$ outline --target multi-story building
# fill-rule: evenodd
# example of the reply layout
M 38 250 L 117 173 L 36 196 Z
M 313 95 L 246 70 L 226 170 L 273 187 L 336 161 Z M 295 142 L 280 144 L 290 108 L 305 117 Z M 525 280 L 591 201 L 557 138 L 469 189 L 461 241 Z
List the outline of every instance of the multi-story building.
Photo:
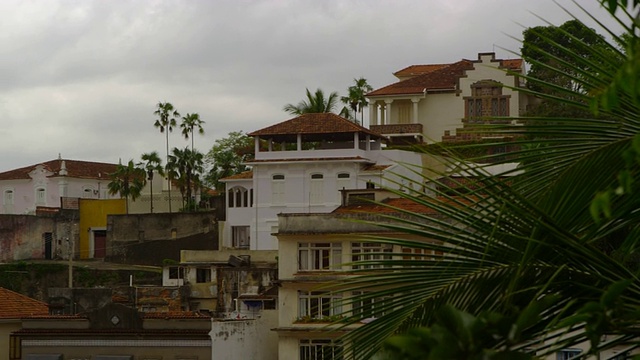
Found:
M 336 209 L 342 202 L 340 189 L 364 189 L 385 186 L 398 188 L 410 178 L 418 182 L 422 174 L 444 166 L 432 156 L 409 151 L 395 150 L 383 150 L 385 140 L 383 136 L 337 115 L 329 113 L 317 114 L 306 114 L 251 133 L 255 140 L 255 159 L 247 164 L 253 166 L 251 171 L 223 179 L 226 184 L 227 219 L 223 226 L 222 247 L 257 250 L 274 250 L 278 248 L 277 238 L 273 235 L 278 232 L 278 213 L 328 213 Z
M 423 142 L 431 143 L 443 141 L 468 140 L 474 136 L 465 132 L 465 128 L 473 128 L 474 124 L 487 122 L 487 117 L 517 116 L 525 112 L 530 99 L 526 94 L 516 91 L 525 84 L 521 75 L 525 74 L 523 59 L 495 59 L 495 53 L 479 53 L 477 60 L 461 60 L 453 63 L 443 64 L 411 65 L 394 73 L 398 81 L 368 93 L 371 130 L 389 137 L 395 142 Z

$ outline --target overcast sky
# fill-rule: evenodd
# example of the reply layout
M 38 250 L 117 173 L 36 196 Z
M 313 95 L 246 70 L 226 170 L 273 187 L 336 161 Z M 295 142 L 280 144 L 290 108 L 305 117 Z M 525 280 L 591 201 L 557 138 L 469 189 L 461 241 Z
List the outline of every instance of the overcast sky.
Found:
M 552 0 L 399 0 L 395 1 L 365 0 L 254 1 L 244 0 L 214 1 L 133 1 L 115 0 L 107 1 L 1 0 L 0 5 L 0 172 L 58 158 L 107 162 L 139 160 L 141 153 L 157 150 L 164 157 L 164 136 L 153 126 L 156 103 L 169 100 L 182 114 L 197 112 L 205 122 L 205 135 L 195 137 L 196 147 L 203 152 L 208 151 L 215 140 L 232 131 L 252 131 L 291 118 L 281 108 L 288 103 L 297 103 L 303 99 L 305 88 L 339 92 L 343 96 L 355 77 L 365 77 L 375 89 L 395 81 L 392 72 L 413 64 L 444 63 L 476 58 L 478 52 L 495 51 L 500 58 L 516 57 L 500 47 L 517 52 L 520 46 L 511 36 L 520 38 L 524 26 L 545 25 L 535 13 L 557 25 L 570 18 Z M 595 0 L 577 0 L 599 17 L 608 18 Z M 188 145 L 176 129 L 170 136 L 170 147 Z M 562 5 L 576 9 L 569 1 L 559 0 Z

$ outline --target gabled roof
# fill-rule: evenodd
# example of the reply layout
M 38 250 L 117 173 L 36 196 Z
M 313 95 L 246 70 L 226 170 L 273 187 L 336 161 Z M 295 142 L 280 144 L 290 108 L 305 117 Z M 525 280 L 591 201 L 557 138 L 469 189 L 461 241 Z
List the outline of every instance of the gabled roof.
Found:
M 299 134 L 308 135 L 317 135 L 353 133 L 362 133 L 372 135 L 379 138 L 383 136 L 333 113 L 308 113 L 285 121 L 253 132 L 248 134 L 250 136 L 272 137 L 287 135 L 295 135 Z
M 367 94 L 367 96 L 393 95 L 421 94 L 425 91 L 451 91 L 456 89 L 459 78 L 465 75 L 465 71 L 473 69 L 476 61 L 464 60 L 449 64 L 436 64 L 414 65 L 409 66 L 394 73 L 397 78 L 408 78 L 373 91 Z M 524 64 L 522 59 L 498 59 L 500 68 L 520 72 Z
M 472 70 L 474 67 L 472 62 L 468 60 L 462 60 L 455 63 L 447 65 L 420 75 L 401 81 L 392 84 L 368 93 L 367 96 L 392 95 L 417 94 L 421 94 L 425 91 L 451 91 L 456 89 L 459 78 L 465 75 L 465 70 Z
M 20 319 L 24 317 L 42 315 L 48 315 L 48 305 L 45 303 L 28 297 L 4 288 L 0 288 L 0 319 Z
M 116 171 L 117 165 L 114 164 L 64 159 L 56 159 L 41 163 L 0 173 L 0 180 L 9 180 L 30 179 L 29 173 L 35 169 L 38 165 L 42 165 L 45 169 L 53 173 L 53 176 L 60 176 L 60 172 L 62 163 L 64 161 L 68 177 L 90 179 L 108 179 L 110 174 Z

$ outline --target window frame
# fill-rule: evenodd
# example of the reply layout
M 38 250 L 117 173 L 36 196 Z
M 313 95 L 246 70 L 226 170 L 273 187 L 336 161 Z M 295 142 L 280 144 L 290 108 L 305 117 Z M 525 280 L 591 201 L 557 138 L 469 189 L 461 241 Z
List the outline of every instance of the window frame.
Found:
M 341 269 L 342 257 L 342 244 L 339 242 L 327 242 L 323 243 L 307 242 L 298 242 L 298 271 L 335 271 Z
M 326 317 L 336 316 L 343 313 L 342 306 L 342 294 L 325 291 L 310 291 L 298 290 L 298 318 L 305 318 L 316 319 L 320 320 Z
M 298 343 L 299 355 L 299 360 L 340 360 L 344 358 L 342 352 L 342 345 L 339 340 L 331 339 L 300 339 Z
M 389 260 L 393 259 L 393 245 L 381 243 L 359 242 L 351 242 L 351 254 L 352 262 L 366 261 Z M 355 265 L 355 264 L 350 267 L 354 270 L 361 269 L 375 269 L 382 268 L 384 265 L 367 264 L 369 265 Z

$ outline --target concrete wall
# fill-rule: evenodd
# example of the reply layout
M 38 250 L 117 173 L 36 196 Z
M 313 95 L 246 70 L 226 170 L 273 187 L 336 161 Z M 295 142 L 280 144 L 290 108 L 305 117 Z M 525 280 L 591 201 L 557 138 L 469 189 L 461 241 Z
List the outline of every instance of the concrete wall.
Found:
M 15 331 L 19 330 L 21 327 L 21 321 L 18 319 L 0 319 L 0 349 L 2 349 L 0 352 L 0 360 L 9 360 L 10 338 L 10 334 Z
M 57 246 L 56 235 L 56 222 L 54 218 L 29 215 L 0 215 L 0 261 L 5 262 L 10 261 L 32 259 L 45 259 L 45 245 L 43 235 L 45 233 L 52 233 L 54 238 L 52 246 Z M 52 251 L 56 252 L 55 247 Z
M 79 224 L 79 255 L 80 259 L 86 259 L 94 257 L 93 231 L 98 230 L 107 230 L 107 215 L 125 214 L 126 210 L 126 204 L 124 199 L 99 200 L 91 199 L 79 199 L 79 206 L 80 215 Z
M 277 327 L 277 311 L 273 310 L 263 310 L 260 318 L 253 320 L 213 321 L 211 333 L 212 343 L 212 354 L 211 358 L 217 360 L 235 360 L 242 359 L 265 360 L 274 360 L 278 359 L 278 334 L 270 330 Z M 294 359 L 298 357 L 291 357 L 287 359 Z
M 200 250 L 213 250 L 218 248 L 218 237 L 217 226 L 214 211 L 207 212 L 187 213 L 176 213 L 121 215 L 108 216 L 107 247 L 107 258 L 111 261 L 125 263 L 153 265 L 157 266 L 162 265 L 163 259 L 179 260 L 181 250 L 185 249 Z

